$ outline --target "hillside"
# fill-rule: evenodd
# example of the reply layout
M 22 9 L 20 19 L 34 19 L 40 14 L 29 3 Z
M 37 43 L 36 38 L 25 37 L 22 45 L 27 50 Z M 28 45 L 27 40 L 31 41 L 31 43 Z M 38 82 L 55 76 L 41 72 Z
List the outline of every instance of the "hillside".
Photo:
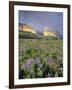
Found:
M 57 33 L 53 31 L 51 31 L 47 28 L 49 27 L 45 27 L 44 32 L 43 30 L 43 35 L 46 36 L 52 36 L 56 37 L 57 35 Z
M 35 30 L 32 26 L 25 24 L 23 24 L 19 23 L 19 37 L 22 38 L 31 38 L 29 39 L 36 38 L 34 39 L 40 38 L 53 39 L 61 39 L 61 35 L 57 32 L 52 31 L 47 28 L 44 29 L 43 32 L 39 32 Z
M 33 33 L 35 34 L 36 32 L 36 30 L 29 25 L 25 24 L 23 24 L 19 23 L 19 30 L 21 31 Z

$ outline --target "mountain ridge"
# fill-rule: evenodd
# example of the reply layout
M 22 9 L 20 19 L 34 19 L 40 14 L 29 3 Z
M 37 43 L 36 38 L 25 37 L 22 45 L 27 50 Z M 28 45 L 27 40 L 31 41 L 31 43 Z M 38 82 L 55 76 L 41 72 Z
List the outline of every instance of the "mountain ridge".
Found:
M 19 23 L 19 30 L 21 34 L 22 32 L 24 36 L 25 34 L 29 36 L 30 37 L 31 37 L 32 34 L 33 38 L 35 34 L 35 37 L 42 38 L 44 38 L 47 37 L 45 38 L 49 37 L 60 38 L 62 36 L 56 31 L 50 31 L 48 28 L 48 27 L 43 30 L 43 32 L 39 32 L 35 30 L 37 29 L 35 29 L 31 26 L 27 24 L 25 24 Z M 29 34 L 30 34 L 31 35 L 29 35 Z M 26 37 L 27 37 L 27 36 L 26 35 Z

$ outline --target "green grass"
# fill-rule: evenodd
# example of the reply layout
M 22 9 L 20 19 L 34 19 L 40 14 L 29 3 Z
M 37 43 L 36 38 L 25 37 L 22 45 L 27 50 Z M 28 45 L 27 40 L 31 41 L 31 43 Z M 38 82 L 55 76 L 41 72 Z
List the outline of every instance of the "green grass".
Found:
M 19 77 L 20 79 L 29 78 L 41 78 L 45 77 L 43 78 L 48 77 L 62 77 L 63 75 L 63 70 L 62 72 L 63 66 L 63 59 L 62 61 L 63 57 L 63 41 L 61 40 L 55 40 L 39 39 L 19 39 Z M 29 64 L 28 68 L 26 65 L 28 65 Z

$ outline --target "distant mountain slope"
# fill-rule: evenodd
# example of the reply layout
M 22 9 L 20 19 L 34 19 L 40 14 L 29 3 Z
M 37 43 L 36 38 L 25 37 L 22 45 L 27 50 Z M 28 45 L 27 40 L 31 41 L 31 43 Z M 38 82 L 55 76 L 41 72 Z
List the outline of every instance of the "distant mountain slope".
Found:
M 46 36 L 52 36 L 56 37 L 57 35 L 57 33 L 53 31 L 50 31 L 46 26 L 43 32 L 43 35 Z
M 62 34 L 61 36 L 59 32 L 50 30 L 48 27 L 45 27 L 44 32 L 43 30 L 43 35 L 46 37 L 50 37 L 56 39 L 62 39 Z
M 23 38 L 34 39 L 32 38 L 37 39 L 38 38 L 37 34 L 32 33 L 23 31 L 19 31 L 19 37 L 21 38 Z
M 29 25 L 25 24 L 23 24 L 19 23 L 19 37 L 22 38 L 31 38 L 29 39 L 34 38 L 38 38 L 38 36 L 36 30 Z
M 19 23 L 19 37 L 22 38 L 36 38 L 34 39 L 39 38 L 53 39 L 61 39 L 61 35 L 57 32 L 52 31 L 47 28 L 45 28 L 43 32 L 39 32 L 35 30 L 32 26 L 25 24 L 23 24 Z
M 36 30 L 29 25 L 25 24 L 23 24 L 19 23 L 19 30 L 32 33 L 36 33 Z

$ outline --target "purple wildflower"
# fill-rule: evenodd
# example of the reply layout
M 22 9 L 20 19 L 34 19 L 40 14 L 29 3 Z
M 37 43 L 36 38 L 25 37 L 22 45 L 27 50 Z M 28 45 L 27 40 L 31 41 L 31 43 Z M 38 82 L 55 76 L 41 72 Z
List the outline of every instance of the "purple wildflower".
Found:
M 28 59 L 25 64 L 24 67 L 25 65 L 25 70 L 28 70 L 32 67 L 33 61 L 32 59 Z

